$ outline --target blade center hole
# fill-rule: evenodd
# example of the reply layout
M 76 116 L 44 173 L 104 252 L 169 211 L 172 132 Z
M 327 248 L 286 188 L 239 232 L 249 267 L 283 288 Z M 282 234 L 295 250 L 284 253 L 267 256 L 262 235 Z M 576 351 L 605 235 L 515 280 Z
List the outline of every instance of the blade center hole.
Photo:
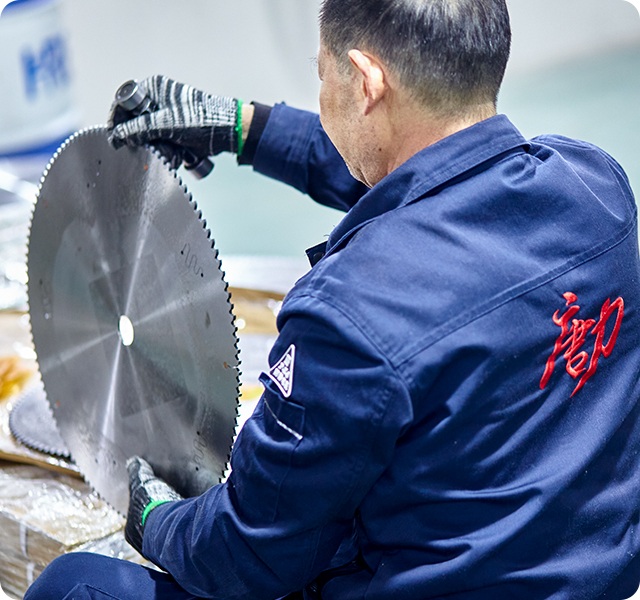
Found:
M 133 325 L 131 321 L 126 315 L 122 315 L 119 319 L 118 324 L 118 331 L 122 344 L 127 347 L 133 343 L 134 339 L 134 329 Z

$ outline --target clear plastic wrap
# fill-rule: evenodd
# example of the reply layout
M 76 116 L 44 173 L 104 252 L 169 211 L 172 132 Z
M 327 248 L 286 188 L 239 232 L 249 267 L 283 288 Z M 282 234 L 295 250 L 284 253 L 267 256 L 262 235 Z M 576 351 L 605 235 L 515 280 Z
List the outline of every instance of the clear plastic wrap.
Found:
M 91 551 L 141 562 L 142 558 L 125 543 L 122 531 L 124 519 L 95 494 L 82 480 L 63 474 L 54 473 L 36 466 L 17 465 L 1 462 L 0 467 L 0 583 L 7 594 L 20 597 L 45 566 L 59 555 L 77 550 Z

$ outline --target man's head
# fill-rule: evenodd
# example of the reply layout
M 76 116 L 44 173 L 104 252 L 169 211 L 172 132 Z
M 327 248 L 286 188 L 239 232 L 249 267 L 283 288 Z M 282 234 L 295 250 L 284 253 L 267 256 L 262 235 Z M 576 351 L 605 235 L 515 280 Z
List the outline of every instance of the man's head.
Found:
M 490 103 L 495 105 L 509 55 L 511 37 L 509 17 L 505 0 L 323 0 L 320 16 L 321 43 L 335 58 L 340 69 L 346 73 L 349 68 L 348 52 L 354 48 L 370 53 L 382 61 L 418 103 L 423 104 L 431 113 L 447 117 L 464 115 L 479 105 Z
M 318 71 L 322 82 L 320 92 L 320 115 L 325 130 L 344 159 L 354 177 L 371 187 L 417 152 L 443 138 L 495 114 L 497 94 L 504 74 L 510 46 L 510 26 L 505 0 L 323 0 L 320 16 L 320 51 L 318 55 Z

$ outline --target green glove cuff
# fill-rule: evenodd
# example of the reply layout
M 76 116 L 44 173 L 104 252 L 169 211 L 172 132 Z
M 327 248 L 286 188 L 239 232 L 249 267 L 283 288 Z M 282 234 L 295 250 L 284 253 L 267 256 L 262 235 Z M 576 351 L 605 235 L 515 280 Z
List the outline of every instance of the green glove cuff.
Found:
M 141 517 L 141 525 L 144 527 L 147 518 L 151 511 L 157 507 L 163 504 L 170 502 L 170 500 L 154 500 L 147 505 L 144 510 Z
M 244 143 L 243 139 L 242 120 L 242 112 L 243 102 L 241 99 L 237 99 L 237 111 L 235 131 L 237 138 L 237 151 L 236 153 L 238 157 L 242 154 Z

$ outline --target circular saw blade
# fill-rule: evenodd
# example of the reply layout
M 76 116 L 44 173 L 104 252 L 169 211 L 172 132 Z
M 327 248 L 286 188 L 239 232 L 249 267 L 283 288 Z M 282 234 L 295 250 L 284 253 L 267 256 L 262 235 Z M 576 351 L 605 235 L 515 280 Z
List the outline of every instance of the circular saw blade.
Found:
M 58 430 L 46 398 L 41 381 L 31 386 L 18 398 L 9 415 L 9 428 L 14 437 L 27 447 L 50 455 L 68 459 L 70 454 Z
M 32 218 L 28 247 L 28 296 L 32 335 L 46 395 L 61 434 L 85 479 L 117 510 L 126 515 L 128 500 L 126 460 L 136 454 L 148 460 L 159 474 L 185 496 L 196 496 L 220 481 L 228 461 L 238 413 L 238 356 L 236 331 L 227 288 L 216 251 L 200 212 L 176 175 L 151 148 L 114 150 L 108 143 L 105 128 L 94 128 L 76 133 L 57 151 L 44 174 Z

